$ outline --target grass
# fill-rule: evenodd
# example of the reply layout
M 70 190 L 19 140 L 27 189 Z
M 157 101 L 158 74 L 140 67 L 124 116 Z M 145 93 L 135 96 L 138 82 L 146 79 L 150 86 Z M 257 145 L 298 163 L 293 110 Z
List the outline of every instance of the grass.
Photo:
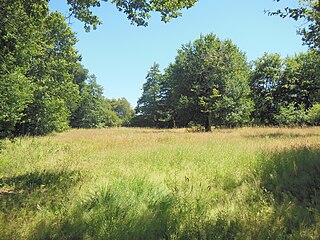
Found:
M 4 142 L 0 155 L 0 239 L 258 239 L 320 239 L 320 127 L 290 129 L 274 128 L 216 129 L 211 133 L 190 133 L 183 129 L 171 130 L 136 129 L 118 128 L 90 130 L 73 130 L 47 137 L 23 138 Z

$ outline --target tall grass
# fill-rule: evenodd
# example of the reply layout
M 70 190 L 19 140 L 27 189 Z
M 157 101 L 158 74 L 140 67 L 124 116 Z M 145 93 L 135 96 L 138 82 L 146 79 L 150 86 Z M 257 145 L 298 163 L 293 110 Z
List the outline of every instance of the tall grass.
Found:
M 294 129 L 266 128 L 217 129 L 210 133 L 192 133 L 182 130 L 125 129 L 73 130 L 53 136 L 33 138 L 19 138 L 15 142 L 5 141 L 0 156 L 0 230 L 0 239 L 318 239 L 320 226 L 320 127 Z

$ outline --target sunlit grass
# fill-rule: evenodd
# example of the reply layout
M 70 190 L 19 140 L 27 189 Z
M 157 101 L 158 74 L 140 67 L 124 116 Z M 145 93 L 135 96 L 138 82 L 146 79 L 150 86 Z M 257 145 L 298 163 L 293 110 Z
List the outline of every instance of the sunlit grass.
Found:
M 116 128 L 89 130 L 73 130 L 47 137 L 27 138 L 16 139 L 14 142 L 6 141 L 0 155 L 0 230 L 0 239 L 234 239 L 318 239 L 320 223 L 320 127 L 311 128 L 262 128 L 216 129 L 211 133 L 190 133 L 184 129 L 168 130 Z

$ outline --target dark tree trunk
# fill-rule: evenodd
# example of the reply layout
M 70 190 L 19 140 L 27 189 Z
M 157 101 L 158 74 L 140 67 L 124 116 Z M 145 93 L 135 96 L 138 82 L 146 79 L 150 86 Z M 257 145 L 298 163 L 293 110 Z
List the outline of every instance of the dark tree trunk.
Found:
M 213 113 L 209 112 L 207 114 L 205 125 L 205 131 L 207 132 L 211 132 L 212 118 L 212 114 Z

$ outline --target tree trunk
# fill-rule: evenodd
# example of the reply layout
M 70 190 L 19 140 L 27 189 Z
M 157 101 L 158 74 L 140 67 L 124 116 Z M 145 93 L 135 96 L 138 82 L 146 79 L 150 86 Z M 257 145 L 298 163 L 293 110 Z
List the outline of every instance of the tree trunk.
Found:
M 212 113 L 210 112 L 208 112 L 205 124 L 205 132 L 211 132 L 212 118 Z

